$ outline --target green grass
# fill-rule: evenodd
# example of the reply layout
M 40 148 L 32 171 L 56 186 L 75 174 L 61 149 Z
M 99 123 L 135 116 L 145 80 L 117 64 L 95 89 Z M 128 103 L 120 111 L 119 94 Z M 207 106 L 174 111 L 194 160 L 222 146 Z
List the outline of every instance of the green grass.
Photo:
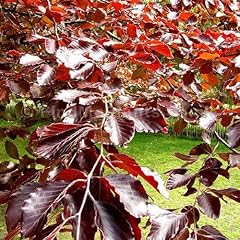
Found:
M 174 168 L 180 167 L 183 162 L 172 155 L 175 152 L 179 152 L 187 154 L 191 148 L 201 142 L 201 141 L 194 139 L 181 138 L 168 136 L 144 134 L 138 134 L 130 144 L 127 149 L 123 149 L 123 151 L 135 157 L 140 165 L 149 167 L 160 173 L 163 179 L 166 180 L 165 172 Z M 221 200 L 222 211 L 219 219 L 215 220 L 205 217 L 200 217 L 199 226 L 209 224 L 215 227 L 224 233 L 229 239 L 233 240 L 240 239 L 240 231 L 239 226 L 240 218 L 239 214 L 240 208 L 240 204 L 229 199 L 228 204 L 222 201 Z M 156 204 L 163 208 L 173 209 L 177 208 L 180 209 L 186 205 L 193 204 L 194 200 L 194 197 L 185 197 L 181 195 L 187 190 L 184 188 L 180 188 L 170 191 L 170 196 L 169 201 L 165 199 L 149 185 L 144 183 L 145 186 L 149 194 L 154 200 Z M 240 188 L 240 183 L 239 179 L 240 171 L 239 169 L 230 169 L 231 174 L 230 181 L 220 176 L 214 185 L 215 188 L 220 189 L 230 187 Z M 222 146 L 219 147 L 221 151 L 227 150 Z M 197 168 L 193 166 L 193 171 Z
M 155 134 L 137 134 L 133 141 L 129 144 L 128 148 L 123 148 L 122 151 L 136 158 L 136 159 L 141 166 L 146 166 L 160 173 L 165 181 L 167 177 L 163 174 L 168 170 L 181 166 L 182 161 L 173 156 L 174 152 L 188 153 L 190 149 L 200 142 L 199 140 L 166 136 Z M 213 220 L 206 217 L 201 217 L 199 224 L 200 225 L 210 224 L 222 231 L 230 240 L 240 239 L 240 232 L 239 228 L 240 216 L 239 217 L 240 204 L 233 201 L 229 200 L 227 204 L 221 201 L 222 209 L 220 218 L 217 220 Z M 184 197 L 181 195 L 185 192 L 185 188 L 181 188 L 171 191 L 170 192 L 170 199 L 166 200 L 150 186 L 143 182 L 144 185 L 147 191 L 154 200 L 156 204 L 163 208 L 173 209 L 177 208 L 180 209 L 186 205 L 193 204 L 195 198 Z M 219 177 L 214 186 L 217 188 L 235 187 L 240 189 L 239 173 L 240 173 L 238 169 L 231 169 L 231 180 L 229 181 L 223 177 Z M 4 150 L 4 141 L 0 141 L 0 161 L 11 160 L 6 154 Z M 2 207 L 0 218 L 0 240 L 4 235 L 4 208 Z M 15 141 L 19 147 L 20 153 L 22 155 L 26 153 L 24 149 L 25 147 L 26 141 L 21 139 L 16 139 Z M 70 238 L 64 237 L 63 239 L 72 239 Z M 219 147 L 225 151 L 224 147 Z M 193 167 L 193 172 L 195 168 Z

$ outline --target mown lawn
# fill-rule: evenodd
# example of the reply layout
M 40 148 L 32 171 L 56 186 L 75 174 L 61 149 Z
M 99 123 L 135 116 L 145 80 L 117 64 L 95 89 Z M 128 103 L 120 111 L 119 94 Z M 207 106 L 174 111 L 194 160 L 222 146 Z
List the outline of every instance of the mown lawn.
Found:
M 172 155 L 175 152 L 187 153 L 190 149 L 200 142 L 199 140 L 167 136 L 163 136 L 158 134 L 137 134 L 133 141 L 129 144 L 128 148 L 123 148 L 122 151 L 136 158 L 140 165 L 148 167 L 158 172 L 166 181 L 166 177 L 164 174 L 166 171 L 180 166 L 182 162 Z M 222 209 L 220 219 L 214 220 L 203 217 L 200 220 L 199 225 L 210 224 L 220 230 L 231 240 L 235 240 L 240 239 L 240 230 L 239 226 L 240 218 L 239 211 L 240 213 L 240 204 L 230 200 L 229 199 L 228 204 L 222 201 L 221 200 Z M 194 200 L 194 197 L 185 197 L 181 196 L 185 191 L 184 187 L 171 191 L 170 192 L 170 199 L 166 200 L 150 186 L 147 184 L 143 183 L 150 195 L 159 206 L 164 208 L 173 209 L 177 208 L 180 209 L 186 205 L 193 204 Z M 240 170 L 236 169 L 230 169 L 231 177 L 230 181 L 222 177 L 219 178 L 214 186 L 217 188 L 235 187 L 240 189 Z M 0 161 L 11 160 L 6 154 L 4 150 L 4 141 L 0 141 Z M 0 217 L 0 240 L 4 235 L 4 207 L 2 207 Z M 15 140 L 20 148 L 20 153 L 25 154 L 24 146 L 25 148 L 26 141 L 20 139 Z M 221 151 L 225 148 L 221 146 Z M 65 237 L 60 239 L 69 239 Z M 195 166 L 191 171 L 194 171 Z

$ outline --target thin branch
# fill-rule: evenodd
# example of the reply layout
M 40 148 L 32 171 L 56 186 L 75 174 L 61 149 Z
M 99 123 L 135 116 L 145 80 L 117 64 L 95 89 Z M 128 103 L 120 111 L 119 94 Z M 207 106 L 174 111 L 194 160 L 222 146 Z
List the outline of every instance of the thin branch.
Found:
M 111 32 L 109 31 L 105 31 L 103 27 L 100 27 L 100 30 L 104 31 L 108 36 L 118 41 L 121 41 L 121 38 L 118 37 Z
M 103 152 L 104 151 L 103 144 L 103 127 L 107 117 L 108 113 L 108 105 L 106 99 L 105 101 L 105 115 L 102 121 L 101 128 L 101 144 L 100 153 L 87 177 L 87 183 L 85 192 L 83 198 L 82 203 L 78 212 L 75 216 L 77 216 L 77 228 L 76 239 L 80 239 L 81 221 L 82 213 L 86 203 L 87 199 L 88 195 L 89 197 L 90 191 L 91 179 L 92 179 L 94 172 L 100 162 L 100 161 L 104 155 Z
M 233 153 L 240 154 L 240 152 L 230 146 L 217 132 L 218 131 L 214 131 L 214 133 L 217 138 L 217 140 L 218 138 L 220 142 L 221 141 L 226 147 L 230 149 Z
M 74 20 L 72 21 L 67 21 L 63 23 L 66 25 L 68 25 L 81 24 L 89 22 L 86 20 Z

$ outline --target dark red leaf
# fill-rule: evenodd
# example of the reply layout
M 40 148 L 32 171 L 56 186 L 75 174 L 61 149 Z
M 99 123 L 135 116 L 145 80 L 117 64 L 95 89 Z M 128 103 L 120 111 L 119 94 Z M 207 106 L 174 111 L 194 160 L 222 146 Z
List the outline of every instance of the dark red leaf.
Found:
M 85 63 L 82 67 L 77 69 L 78 70 L 72 70 L 70 71 L 70 75 L 71 79 L 83 80 L 87 80 L 90 75 L 94 72 L 94 67 L 95 67 L 94 63 L 90 62 Z
M 94 201 L 94 205 L 96 212 L 97 217 L 96 220 L 97 225 L 101 232 L 104 238 L 105 239 L 124 240 L 128 240 L 133 239 L 133 235 L 132 233 L 130 224 L 125 217 L 122 212 L 121 212 L 114 206 L 105 202 L 99 201 Z
M 150 70 L 151 70 L 155 71 L 159 69 L 162 65 L 156 55 L 149 53 L 139 52 L 130 56 L 130 59 L 136 63 L 140 64 L 144 67 Z
M 72 234 L 74 238 L 74 239 L 89 240 L 94 240 L 95 238 L 95 234 L 97 230 L 96 223 L 95 219 L 96 215 L 93 205 L 92 201 L 88 200 L 87 200 L 83 209 L 81 216 L 81 225 L 80 229 L 78 223 L 78 219 L 77 217 L 70 221 L 70 222 L 72 226 Z M 73 194 L 66 194 L 63 200 L 64 210 L 64 216 L 66 219 L 73 216 L 78 213 L 83 199 L 83 192 L 78 191 Z M 56 236 L 56 229 L 54 234 L 54 232 L 53 232 L 52 236 Z M 79 232 L 79 238 L 77 238 L 77 232 Z
M 89 4 L 89 0 L 76 0 L 76 5 L 80 8 L 84 10 L 86 10 Z
M 94 11 L 95 12 L 90 13 L 88 17 L 93 21 L 99 23 L 105 19 L 106 15 L 106 13 L 104 9 L 98 8 Z
M 20 95 L 21 97 L 25 97 L 28 93 L 29 89 L 29 83 L 23 80 L 14 81 L 10 81 L 10 79 L 7 83 L 8 86 L 10 90 L 13 94 Z
M 189 228 L 191 224 L 196 224 L 198 221 L 200 217 L 200 213 L 199 213 L 198 209 L 192 206 L 186 206 L 180 211 L 185 214 L 188 220 L 188 226 Z
M 228 188 L 226 189 L 219 190 L 213 189 L 211 189 L 212 192 L 216 194 L 221 196 L 222 195 L 223 195 L 235 201 L 240 202 L 240 190 L 232 188 Z
M 64 197 L 68 188 L 69 184 L 68 182 L 53 182 L 46 185 L 47 186 L 38 187 L 35 192 L 29 195 L 26 199 L 22 208 L 22 226 L 21 233 L 23 237 L 31 237 L 37 234 L 42 228 L 47 221 L 47 215 L 52 209 L 56 207 L 57 203 Z
M 202 143 L 204 144 L 200 144 L 190 150 L 189 154 L 192 155 L 199 155 L 212 153 L 212 149 L 210 145 L 206 143 Z
M 150 48 L 160 54 L 168 58 L 173 58 L 173 56 L 169 47 L 167 44 L 158 40 L 153 40 L 149 42 L 148 43 Z
M 65 169 L 58 173 L 58 174 L 55 179 L 57 181 L 62 181 L 71 182 L 75 180 L 81 180 L 74 185 L 81 189 L 82 188 L 87 185 L 86 184 L 87 175 L 83 172 L 79 170 L 71 168 L 67 168 L 69 169 Z
M 121 145 L 121 146 L 131 141 L 134 136 L 135 131 L 134 130 L 134 122 L 125 118 L 119 117 L 112 114 L 106 119 L 104 129 L 109 133 L 112 143 L 116 145 Z
M 230 147 L 234 148 L 240 146 L 240 122 L 237 122 L 233 124 L 228 128 L 227 127 L 227 132 L 226 132 L 228 143 L 230 146 Z
M 188 196 L 193 194 L 197 192 L 197 189 L 191 186 L 189 188 L 187 185 L 187 191 L 182 195 L 184 196 Z
M 176 214 L 172 212 L 158 208 L 157 206 L 149 206 L 149 211 L 151 215 L 150 219 L 151 225 L 150 233 L 148 234 L 148 238 L 146 239 L 153 240 L 167 240 L 171 239 L 175 237 L 186 227 L 187 223 L 187 219 L 185 215 L 186 214 Z
M 114 174 L 116 175 L 111 175 L 107 177 L 106 178 L 113 190 L 118 196 L 121 203 L 123 203 L 125 209 L 133 216 L 137 218 L 142 217 L 147 215 L 148 196 L 147 195 L 140 181 L 138 180 L 134 177 L 130 175 L 122 174 Z
M 229 166 L 232 167 L 240 167 L 240 154 L 228 153 L 227 156 L 228 156 L 227 161 L 229 162 Z
M 55 72 L 55 79 L 59 81 L 66 81 L 70 80 L 70 77 L 69 68 L 68 68 L 64 66 L 66 65 L 63 64 L 59 65 Z
M 166 185 L 167 189 L 169 189 L 169 190 L 177 188 L 188 184 L 191 180 L 195 178 L 195 176 L 191 175 L 174 174 L 171 174 L 168 179 Z
M 197 202 L 201 211 L 209 217 L 215 219 L 219 218 L 220 213 L 220 209 L 221 207 L 219 198 L 216 197 L 208 193 L 203 193 L 197 197 Z
M 183 77 L 183 83 L 186 85 L 190 85 L 194 80 L 194 73 L 190 71 L 188 71 Z
M 4 191 L 0 191 L 0 204 L 4 204 L 8 202 L 6 201 L 8 201 L 10 196 L 11 196 L 11 192 L 6 190 Z
M 206 186 L 211 186 L 217 178 L 218 176 L 218 171 L 215 171 L 211 169 L 206 168 L 208 169 L 206 169 L 200 170 L 198 174 L 200 178 L 199 181 Z
M 55 123 L 57 124 L 52 124 L 42 129 L 37 130 L 35 140 L 32 136 L 32 144 L 36 146 L 34 150 L 36 154 L 43 157 L 48 158 L 59 156 L 68 153 L 75 147 L 79 144 L 81 139 L 85 138 L 92 129 L 91 125 L 87 124 L 80 125 L 78 124 L 69 124 Z
M 161 130 L 165 132 L 167 125 L 167 124 L 162 114 L 158 109 L 147 107 L 136 107 L 134 108 L 129 108 L 124 110 L 124 116 L 129 119 L 133 121 L 137 132 L 158 132 Z
M 25 200 L 29 198 L 30 193 L 34 192 L 38 187 L 42 186 L 42 184 L 38 183 L 29 183 L 20 188 L 17 192 L 13 193 L 8 204 L 8 206 L 6 214 L 6 220 L 8 232 L 9 231 L 13 229 L 14 229 L 19 222 L 21 218 L 22 214 L 21 208 L 23 207 Z
M 7 153 L 11 158 L 15 159 L 19 159 L 19 155 L 17 147 L 15 144 L 7 140 L 5 143 L 5 149 Z
M 184 120 L 184 118 L 183 120 L 182 118 L 178 120 L 174 125 L 174 126 L 173 130 L 175 134 L 180 135 L 181 135 L 184 129 L 186 128 L 187 124 Z
M 129 37 L 132 38 L 136 38 L 137 36 L 137 29 L 135 24 L 133 24 L 129 23 L 127 26 L 127 32 Z
M 134 176 L 140 176 L 143 178 L 158 191 L 165 197 L 168 198 L 168 193 L 165 188 L 164 183 L 160 176 L 155 172 L 145 167 L 140 167 L 133 158 L 130 157 L 124 154 L 110 154 L 111 163 L 116 167 L 120 168 L 126 171 Z
M 228 240 L 228 238 L 227 238 L 223 235 L 216 229 L 213 227 L 209 225 L 204 225 L 206 226 L 203 226 L 199 229 L 197 229 L 196 234 L 198 239 L 205 240 L 212 240 L 210 239 L 219 240 Z
M 38 72 L 37 73 L 37 81 L 40 86 L 43 85 L 47 85 L 51 82 L 54 72 L 54 68 L 48 65 L 49 64 L 45 64 L 39 68 Z
M 215 125 L 217 120 L 217 116 L 219 116 L 215 113 L 211 112 L 206 112 L 205 114 L 200 117 L 199 122 L 200 127 L 201 127 L 206 130 L 214 130 Z
M 34 65 L 42 63 L 43 61 L 40 57 L 29 54 L 27 54 L 23 55 L 20 59 L 20 64 L 28 66 L 30 65 Z
M 188 228 L 184 228 L 173 240 L 188 240 L 189 238 L 189 232 Z
M 193 156 L 187 155 L 180 153 L 175 153 L 174 155 L 178 158 L 182 160 L 187 162 L 192 163 L 198 160 L 198 157 L 197 156 Z

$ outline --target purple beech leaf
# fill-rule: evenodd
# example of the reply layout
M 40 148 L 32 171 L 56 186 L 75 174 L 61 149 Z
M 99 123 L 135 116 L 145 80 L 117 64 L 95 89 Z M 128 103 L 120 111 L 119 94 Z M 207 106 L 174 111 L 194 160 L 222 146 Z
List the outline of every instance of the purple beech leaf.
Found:
M 69 49 L 65 47 L 60 47 L 56 52 L 56 57 L 59 61 L 65 65 L 65 67 L 72 69 L 78 69 L 81 64 L 85 64 L 90 61 L 89 60 L 89 59 L 83 56 L 81 50 L 75 49 Z
M 102 66 L 103 71 L 107 72 L 110 73 L 108 72 L 112 72 L 116 69 L 118 62 L 119 61 L 114 61 L 112 62 L 104 63 Z
M 31 239 L 33 240 L 46 240 L 46 237 L 48 240 L 49 235 L 60 225 L 57 223 L 50 225 L 45 228 L 40 232 Z
M 17 147 L 15 144 L 7 140 L 5 143 L 5 149 L 7 153 L 11 158 L 19 160 L 17 159 L 19 159 L 19 155 Z
M 85 106 L 78 104 L 71 104 L 69 107 L 65 108 L 65 109 L 61 117 L 64 123 L 71 124 L 75 124 L 79 123 L 84 115 L 86 108 Z
M 8 207 L 6 213 L 6 219 L 7 227 L 8 231 L 9 231 L 15 227 L 21 219 L 22 213 L 21 209 L 24 204 L 24 201 L 28 198 L 31 193 L 35 191 L 38 187 L 43 186 L 43 184 L 37 183 L 28 183 L 20 188 L 19 190 L 12 194 L 12 195 L 8 204 Z
M 216 171 L 209 169 L 202 169 L 204 170 L 200 170 L 198 174 L 199 176 L 199 181 L 206 186 L 211 186 L 217 178 L 218 176 L 218 171 Z
M 69 187 L 69 182 L 61 182 L 55 181 L 57 182 L 48 183 L 47 185 L 37 188 L 35 192 L 32 192 L 29 196 L 24 202 L 22 209 L 22 226 L 21 233 L 23 237 L 31 237 L 35 235 L 40 231 L 41 231 L 43 227 L 47 221 L 47 215 L 50 211 L 54 209 L 64 196 L 66 192 Z
M 218 240 L 228 240 L 228 238 L 227 238 L 215 228 L 214 227 L 209 225 L 204 225 L 206 226 L 202 226 L 201 228 L 196 230 L 196 234 L 198 239 L 209 240 L 207 239 Z
M 231 126 L 227 128 L 226 136 L 227 136 L 228 143 L 230 147 L 235 148 L 239 146 L 240 146 L 240 122 L 237 122 L 231 125 Z
M 60 156 L 66 153 L 68 153 L 79 144 L 81 140 L 85 138 L 92 129 L 92 126 L 89 124 L 71 124 L 55 123 L 41 129 L 36 132 L 33 136 L 31 141 L 33 145 L 36 145 L 34 152 L 40 156 L 47 158 L 55 157 Z
M 89 92 L 75 89 L 65 89 L 58 91 L 54 98 L 54 100 L 60 100 L 67 103 L 71 103 L 72 102 L 77 98 L 81 96 L 85 96 L 86 97 L 90 95 L 90 93 Z
M 150 233 L 148 235 L 147 240 L 167 240 L 172 239 L 178 235 L 187 225 L 187 218 L 185 214 L 178 214 L 165 210 L 161 209 L 155 205 L 149 205 L 149 213 L 151 225 Z
M 52 54 L 54 54 L 56 50 L 56 40 L 51 38 L 45 38 L 45 48 L 47 52 L 47 53 Z
M 82 212 L 81 223 L 80 234 L 80 238 L 78 239 L 85 240 L 92 240 L 96 239 L 94 237 L 97 230 L 97 227 L 95 223 L 95 218 L 96 216 L 92 201 L 91 200 L 87 200 L 85 204 L 84 208 Z M 73 194 L 66 194 L 63 200 L 64 210 L 64 218 L 66 219 L 77 214 L 80 208 L 82 202 L 83 196 L 83 192 L 78 191 Z M 77 223 L 78 219 L 76 216 L 74 219 L 69 221 L 69 222 L 72 226 L 72 235 L 74 239 L 77 239 L 76 235 L 78 226 Z
M 174 239 L 171 240 L 188 240 L 189 238 L 189 229 L 188 228 L 184 228 Z
M 71 124 L 57 123 L 53 123 L 49 125 L 41 128 L 38 128 L 36 131 L 37 136 L 41 139 L 45 138 L 54 137 L 55 137 L 62 134 L 74 129 L 77 129 L 82 125 L 78 124 Z
M 187 124 L 184 120 L 185 119 L 179 119 L 174 125 L 173 131 L 178 135 L 182 134 L 183 130 L 186 128 Z
M 233 188 L 229 188 L 225 189 L 217 190 L 215 189 L 211 189 L 211 191 L 219 196 L 223 196 L 223 195 L 235 201 L 240 203 L 240 190 Z
M 169 190 L 177 188 L 188 184 L 191 180 L 195 178 L 195 176 L 191 175 L 172 174 L 171 174 L 167 181 L 166 186 L 168 190 L 169 188 Z
M 187 162 L 192 163 L 198 160 L 198 157 L 196 156 L 191 156 L 180 153 L 176 153 L 173 155 L 180 159 Z
M 209 217 L 215 219 L 219 218 L 220 213 L 220 209 L 221 207 L 219 198 L 212 195 L 208 193 L 203 193 L 197 197 L 197 202 L 201 211 Z
M 114 154 L 109 154 L 111 161 L 111 162 L 114 166 L 124 170 L 136 177 L 140 176 L 144 179 L 159 192 L 166 198 L 168 198 L 169 194 L 166 189 L 164 185 L 164 182 L 161 177 L 158 173 L 146 167 L 140 167 L 133 158 L 130 157 L 124 154 L 118 154 L 112 153 Z
M 37 72 L 37 81 L 40 86 L 44 85 L 48 85 L 51 81 L 53 77 L 54 72 L 54 68 L 48 65 L 49 64 L 43 64 L 45 65 L 41 66 Z
M 4 190 L 6 191 L 0 191 L 0 204 L 4 204 L 7 203 L 10 197 L 11 193 L 9 190 Z
M 87 80 L 88 77 L 92 74 L 94 70 L 95 64 L 91 62 L 88 62 L 81 67 L 81 68 L 74 70 L 70 70 L 70 75 L 71 79 L 83 80 Z
M 24 96 L 28 95 L 29 89 L 29 83 L 24 80 L 12 81 L 13 80 L 9 81 L 11 80 L 7 81 L 7 84 L 11 92 L 16 95 L 20 95 L 22 97 L 26 97 Z
M 215 126 L 215 124 L 217 120 L 217 114 L 212 112 L 206 112 L 205 114 L 200 117 L 199 122 L 200 127 L 201 127 L 206 130 L 210 130 L 213 131 Z
M 190 150 L 189 155 L 195 155 L 199 156 L 199 155 L 212 153 L 212 149 L 210 145 L 206 143 L 201 143 L 203 144 L 200 144 L 196 146 Z
M 193 224 L 197 223 L 200 217 L 200 213 L 199 213 L 198 209 L 190 205 L 186 206 L 181 210 L 181 213 L 183 213 L 186 215 L 188 222 L 188 226 L 189 228 L 191 224 Z
M 96 213 L 96 223 L 98 227 L 98 228 L 103 236 L 103 239 L 110 240 L 133 240 L 134 238 L 131 228 L 130 224 L 127 220 L 123 213 L 114 206 L 111 204 L 105 202 L 99 201 L 94 201 L 94 206 Z
M 55 225 L 50 226 L 52 228 L 48 228 L 49 231 L 51 229 L 52 231 L 49 232 L 47 236 L 45 236 L 45 238 L 39 240 L 56 240 L 57 235 L 67 222 L 67 219 L 65 219 L 62 223 L 58 224 L 56 224 L 56 226 L 53 230 L 53 227 Z M 36 235 L 34 239 L 33 237 L 33 240 L 38 240 L 38 235 Z M 45 228 L 43 231 L 46 230 Z
M 36 65 L 45 62 L 39 57 L 34 55 L 28 54 L 23 55 L 20 59 L 20 62 L 19 63 L 26 66 Z
M 167 126 L 167 124 L 162 114 L 158 109 L 147 107 L 137 107 L 133 108 L 124 109 L 123 116 L 133 121 L 137 132 L 150 132 L 154 133 L 155 132 L 159 132 L 160 130 L 165 131 Z
M 240 167 L 240 154 L 229 154 L 229 166 L 232 167 Z
M 133 121 L 129 120 L 125 118 L 119 117 L 112 114 L 106 119 L 104 127 L 107 133 L 109 133 L 111 141 L 116 145 L 120 145 L 121 146 L 131 141 L 134 136 L 135 131 L 134 130 L 134 125 Z
M 137 52 L 135 53 L 131 53 L 130 56 L 130 60 L 138 64 L 140 64 L 144 67 L 150 70 L 155 71 L 159 69 L 162 65 L 158 57 L 154 54 L 143 52 Z
M 114 174 L 116 175 L 111 175 L 107 177 L 106 178 L 113 190 L 119 197 L 120 202 L 123 203 L 125 209 L 133 216 L 137 218 L 141 217 L 146 216 L 147 212 L 147 206 L 148 196 L 145 191 L 140 181 L 138 180 L 134 177 L 130 175 L 124 174 Z
M 141 167 L 142 175 L 139 176 L 141 176 L 153 186 L 154 186 L 155 189 L 162 194 L 165 198 L 169 198 L 169 194 L 165 187 L 164 182 L 161 177 L 158 173 L 146 167 Z
M 97 45 L 93 45 L 95 46 L 92 46 L 89 53 L 89 57 L 93 60 L 98 62 L 99 61 L 104 61 L 109 55 L 109 53 L 103 48 Z

